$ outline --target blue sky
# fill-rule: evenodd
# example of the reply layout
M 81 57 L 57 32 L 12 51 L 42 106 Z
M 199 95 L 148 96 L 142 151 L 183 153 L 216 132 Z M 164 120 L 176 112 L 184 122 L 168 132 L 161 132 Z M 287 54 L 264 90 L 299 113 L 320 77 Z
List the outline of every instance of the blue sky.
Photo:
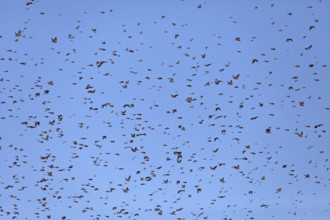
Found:
M 329 124 L 330 98 L 326 95 L 329 91 L 329 43 L 330 3 L 326 1 L 190 1 L 177 0 L 157 1 L 19 1 L 0 1 L 0 16 L 2 23 L 0 33 L 0 131 L 0 219 L 7 219 L 268 219 L 329 219 Z

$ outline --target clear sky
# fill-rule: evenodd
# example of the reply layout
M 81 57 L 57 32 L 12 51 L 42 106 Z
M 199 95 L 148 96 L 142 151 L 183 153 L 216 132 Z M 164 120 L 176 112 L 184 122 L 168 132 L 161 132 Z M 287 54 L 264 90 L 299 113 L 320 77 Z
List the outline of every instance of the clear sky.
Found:
M 330 1 L 224 1 L 152 0 L 132 1 L 118 0 L 82 1 L 1 0 L 0 8 L 0 219 L 140 219 L 144 220 L 165 219 L 208 219 L 212 220 L 231 219 L 330 220 L 329 130 L 330 124 L 330 78 L 329 74 L 330 52 Z

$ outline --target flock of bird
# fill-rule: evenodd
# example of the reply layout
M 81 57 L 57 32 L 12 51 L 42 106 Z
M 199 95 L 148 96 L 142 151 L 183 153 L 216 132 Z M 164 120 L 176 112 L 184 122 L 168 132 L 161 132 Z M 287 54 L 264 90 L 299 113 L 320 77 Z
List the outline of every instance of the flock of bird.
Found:
M 125 1 L 94 2 L 67 1 L 57 2 L 31 0 L 3 3 L 1 19 L 8 23 L 0 32 L 0 166 L 0 219 L 197 219 L 323 219 L 330 218 L 329 140 L 330 99 L 327 95 L 329 83 L 326 32 L 328 23 L 326 12 L 330 5 L 325 1 L 296 2 L 288 4 L 263 2 L 258 5 L 241 1 L 242 5 L 213 1 L 194 3 L 182 0 L 129 2 Z

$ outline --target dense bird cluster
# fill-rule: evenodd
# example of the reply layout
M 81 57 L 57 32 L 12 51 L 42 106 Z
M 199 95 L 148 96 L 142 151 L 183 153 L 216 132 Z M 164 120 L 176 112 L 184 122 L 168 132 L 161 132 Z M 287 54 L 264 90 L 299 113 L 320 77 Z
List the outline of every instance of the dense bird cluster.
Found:
M 31 0 L 5 2 L 0 17 L 11 25 L 4 25 L 0 32 L 0 86 L 0 219 L 187 219 L 322 219 L 330 214 L 329 136 L 330 110 L 328 60 L 330 48 L 327 44 L 330 20 L 326 13 L 330 6 L 326 1 L 304 1 L 291 4 L 262 2 L 258 5 L 243 1 L 239 4 L 213 1 L 191 2 L 182 0 L 154 1 L 46 1 Z

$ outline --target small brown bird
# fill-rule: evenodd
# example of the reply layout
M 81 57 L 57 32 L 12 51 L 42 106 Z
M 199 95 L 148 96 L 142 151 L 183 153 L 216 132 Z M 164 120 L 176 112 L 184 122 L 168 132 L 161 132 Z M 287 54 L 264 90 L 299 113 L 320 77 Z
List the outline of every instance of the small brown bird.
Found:
M 189 97 L 185 100 L 189 103 L 191 103 L 193 100 L 193 98 L 191 97 Z
M 57 37 L 53 37 L 55 38 L 51 38 L 52 43 L 57 43 Z
M 233 76 L 233 78 L 234 80 L 238 80 L 240 75 L 240 74 L 235 75 L 237 76 Z
M 20 29 L 17 33 L 15 33 L 16 38 L 17 37 L 20 37 L 22 33 Z
M 131 180 L 131 176 L 128 177 L 124 179 L 127 181 L 130 181 Z
M 236 165 L 232 167 L 235 169 L 238 170 L 240 169 L 240 166 L 238 165 Z
M 217 166 L 216 164 L 215 166 L 212 167 L 211 165 L 210 168 L 212 170 L 216 170 Z

